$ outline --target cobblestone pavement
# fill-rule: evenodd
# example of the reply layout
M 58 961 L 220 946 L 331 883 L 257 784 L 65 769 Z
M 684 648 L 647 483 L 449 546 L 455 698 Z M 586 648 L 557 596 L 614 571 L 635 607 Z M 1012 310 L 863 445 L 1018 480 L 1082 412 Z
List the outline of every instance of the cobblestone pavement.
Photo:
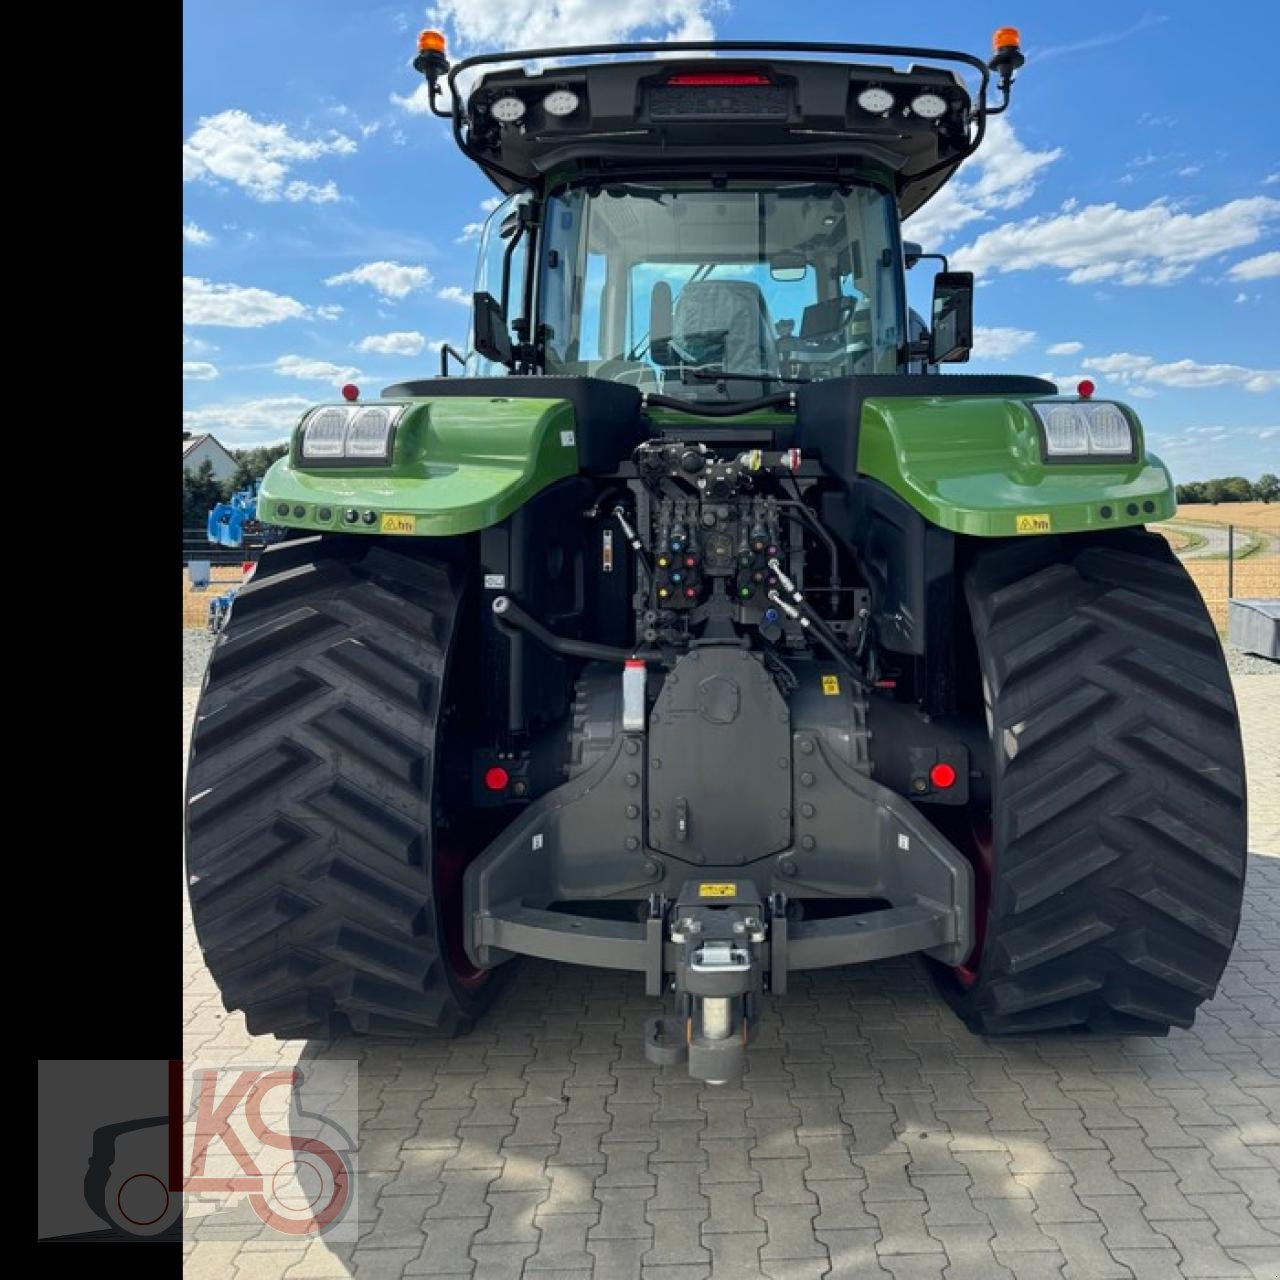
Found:
M 286 1042 L 248 1036 L 241 1015 L 225 1013 L 187 925 L 186 1058 L 196 1064 L 358 1058 L 360 1074 L 359 1243 L 302 1243 L 259 1229 L 254 1238 L 218 1214 L 186 1245 L 188 1277 L 264 1278 L 448 1276 L 487 1280 L 704 1280 L 855 1278 L 859 1280 L 1152 1280 L 1280 1275 L 1280 817 L 1273 807 L 1254 835 L 1245 910 L 1233 959 L 1215 999 L 1203 1007 L 1193 1028 L 1162 1039 L 1049 1037 L 990 1040 L 969 1034 L 934 994 L 922 962 L 910 959 L 793 976 L 791 995 L 768 1006 L 741 1083 L 710 1089 L 643 1060 L 639 1029 L 651 1008 L 637 976 L 525 963 L 473 1034 L 459 1040 Z M 1280 758 L 1280 680 L 1239 690 L 1255 803 L 1274 796 Z

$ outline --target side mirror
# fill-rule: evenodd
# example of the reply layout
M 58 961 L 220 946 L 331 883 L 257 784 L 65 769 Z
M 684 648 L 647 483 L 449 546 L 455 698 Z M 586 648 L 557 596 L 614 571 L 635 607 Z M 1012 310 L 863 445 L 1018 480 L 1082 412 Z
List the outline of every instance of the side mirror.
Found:
M 923 249 L 919 243 L 903 241 L 902 248 L 904 257 L 905 269 L 910 270 L 916 265 L 923 255 Z
M 488 292 L 473 293 L 473 349 L 486 359 L 511 368 L 514 363 L 513 351 L 504 313 L 498 301 Z
M 935 276 L 932 309 L 932 325 L 928 357 L 929 363 L 966 362 L 973 344 L 973 273 L 944 271 Z

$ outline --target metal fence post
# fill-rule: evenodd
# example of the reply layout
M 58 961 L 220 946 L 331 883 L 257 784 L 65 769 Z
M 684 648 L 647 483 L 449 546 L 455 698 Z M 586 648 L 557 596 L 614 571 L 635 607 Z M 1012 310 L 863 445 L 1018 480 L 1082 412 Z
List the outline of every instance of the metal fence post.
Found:
M 1228 545 L 1228 568 L 1227 595 L 1229 601 L 1234 595 L 1234 524 L 1229 524 L 1227 529 Z

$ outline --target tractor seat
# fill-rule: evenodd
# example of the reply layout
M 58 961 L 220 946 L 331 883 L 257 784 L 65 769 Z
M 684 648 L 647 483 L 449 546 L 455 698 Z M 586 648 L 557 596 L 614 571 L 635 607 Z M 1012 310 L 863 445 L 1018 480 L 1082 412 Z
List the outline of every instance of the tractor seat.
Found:
M 756 373 L 761 370 L 778 371 L 778 357 L 774 327 L 763 295 L 758 285 L 750 281 L 705 280 L 687 283 L 675 298 L 670 349 L 680 363 L 691 366 L 715 365 L 727 372 Z

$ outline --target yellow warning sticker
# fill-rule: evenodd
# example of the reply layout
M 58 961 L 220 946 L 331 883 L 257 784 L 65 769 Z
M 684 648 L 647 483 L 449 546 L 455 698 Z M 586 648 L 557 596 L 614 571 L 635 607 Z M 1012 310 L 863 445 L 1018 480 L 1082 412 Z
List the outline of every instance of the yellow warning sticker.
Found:
M 412 515 L 390 513 L 386 513 L 381 516 L 380 531 L 385 534 L 406 534 L 411 535 L 416 532 L 416 517 Z
M 838 676 L 834 675 L 823 675 L 821 678 L 822 691 L 825 696 L 836 696 L 840 694 L 840 685 Z
M 699 897 L 706 898 L 731 897 L 736 896 L 736 883 L 702 883 L 699 887 Z
M 1036 514 L 1017 514 L 1015 527 L 1017 534 L 1034 534 L 1051 532 L 1051 516 L 1047 513 L 1040 513 Z

